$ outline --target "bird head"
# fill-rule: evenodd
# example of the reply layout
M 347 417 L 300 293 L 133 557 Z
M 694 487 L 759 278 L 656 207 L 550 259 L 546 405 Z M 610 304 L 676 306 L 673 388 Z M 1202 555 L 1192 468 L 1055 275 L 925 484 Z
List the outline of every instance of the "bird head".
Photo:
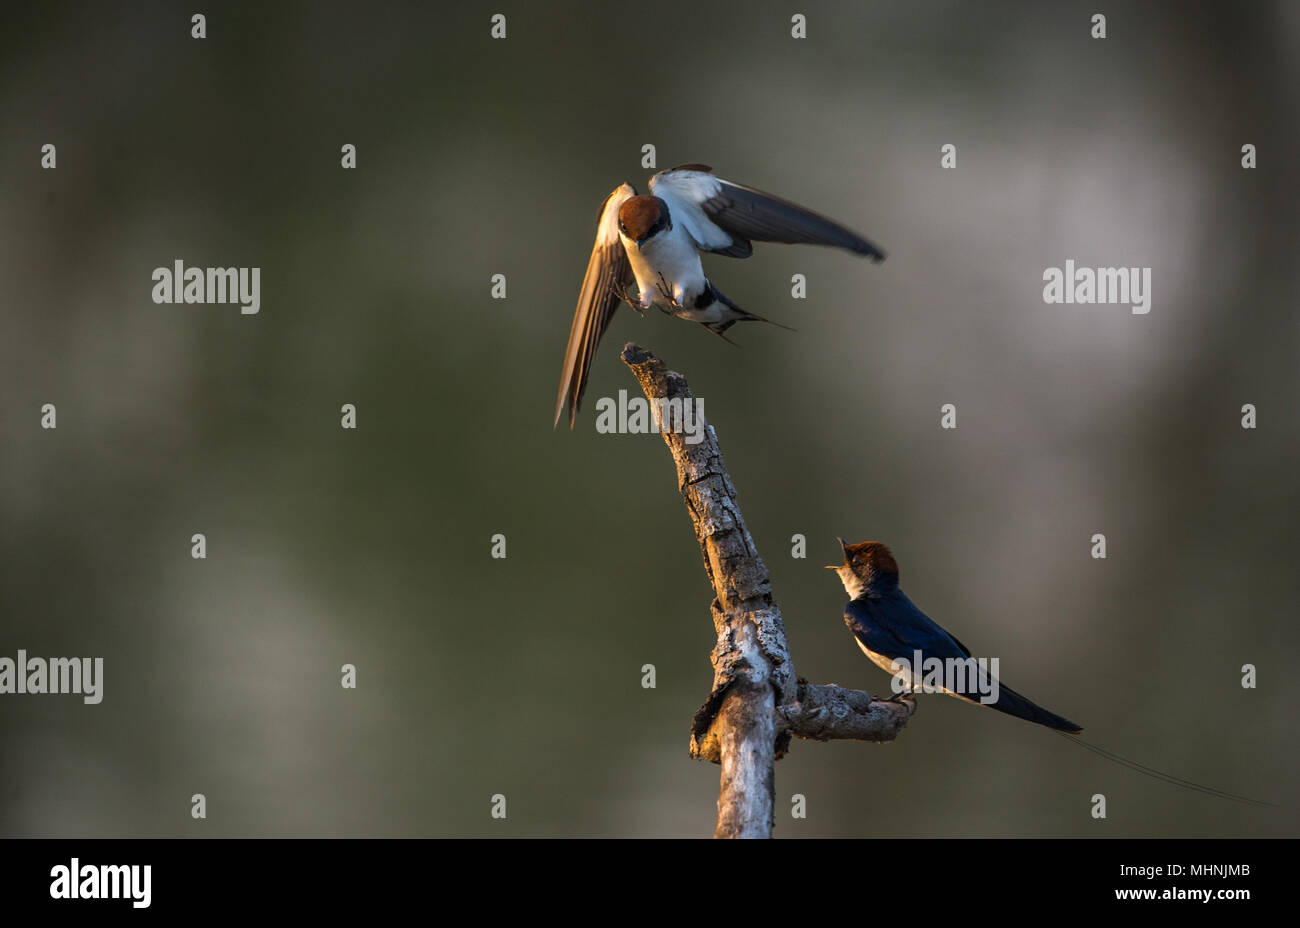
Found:
M 659 232 L 672 226 L 668 206 L 661 198 L 655 196 L 639 195 L 627 199 L 620 207 L 618 219 L 619 230 L 621 234 L 635 243 L 639 249 Z
M 898 566 L 889 549 L 882 543 L 871 541 L 848 545 L 842 539 L 838 539 L 843 551 L 844 561 L 842 565 L 828 565 L 827 569 L 836 570 L 850 598 L 856 598 L 867 591 L 878 592 L 894 588 L 898 583 Z

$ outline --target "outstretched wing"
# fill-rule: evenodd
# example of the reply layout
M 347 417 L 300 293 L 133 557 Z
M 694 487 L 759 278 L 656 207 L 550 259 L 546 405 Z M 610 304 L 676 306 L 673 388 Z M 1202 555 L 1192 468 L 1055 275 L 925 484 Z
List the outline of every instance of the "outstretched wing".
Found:
M 586 270 L 566 348 L 555 414 L 556 426 L 567 402 L 571 429 L 588 379 L 591 362 L 596 348 L 621 300 L 616 290 L 631 282 L 630 266 L 619 236 L 618 213 L 623 202 L 637 194 L 630 184 L 622 184 L 607 197 L 599 214 L 596 238 Z
M 795 204 L 764 192 L 715 177 L 706 165 L 685 165 L 655 174 L 650 181 L 650 191 L 668 204 L 672 220 L 683 224 L 700 249 L 732 257 L 745 258 L 752 253 L 752 240 L 794 244 L 817 244 L 843 248 L 879 261 L 886 256 L 880 248 L 842 225 Z

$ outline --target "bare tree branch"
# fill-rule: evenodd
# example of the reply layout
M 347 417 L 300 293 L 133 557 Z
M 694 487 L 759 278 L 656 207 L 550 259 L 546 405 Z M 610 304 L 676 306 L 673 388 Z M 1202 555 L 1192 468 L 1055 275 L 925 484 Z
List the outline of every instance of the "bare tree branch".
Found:
M 886 742 L 894 739 L 915 710 L 915 701 L 910 695 L 887 701 L 877 700 L 868 693 L 832 685 L 799 684 L 797 702 L 779 707 L 779 712 L 792 733 L 802 739 L 822 741 L 833 740 L 857 740 L 873 742 Z
M 702 438 L 693 444 L 678 417 L 694 398 L 684 377 L 668 369 L 652 352 L 629 343 L 621 354 L 655 411 L 656 422 L 676 466 L 679 488 L 692 520 L 707 574 L 716 594 L 711 613 L 718 639 L 711 656 L 714 672 L 713 689 L 691 726 L 691 755 L 723 766 L 715 837 L 771 837 L 774 821 L 774 763 L 787 749 L 791 736 L 814 740 L 847 739 L 880 742 L 893 740 L 915 710 L 913 699 L 877 701 L 867 693 L 834 686 L 812 686 L 796 677 L 779 608 L 773 600 L 768 574 L 746 527 L 712 427 L 701 421 Z

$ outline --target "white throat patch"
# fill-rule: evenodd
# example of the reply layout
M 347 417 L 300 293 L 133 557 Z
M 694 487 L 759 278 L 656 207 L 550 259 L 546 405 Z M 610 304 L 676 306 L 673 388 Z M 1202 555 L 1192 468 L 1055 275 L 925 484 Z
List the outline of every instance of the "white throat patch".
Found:
M 847 566 L 837 567 L 837 573 L 850 599 L 856 599 L 866 591 L 866 584 Z

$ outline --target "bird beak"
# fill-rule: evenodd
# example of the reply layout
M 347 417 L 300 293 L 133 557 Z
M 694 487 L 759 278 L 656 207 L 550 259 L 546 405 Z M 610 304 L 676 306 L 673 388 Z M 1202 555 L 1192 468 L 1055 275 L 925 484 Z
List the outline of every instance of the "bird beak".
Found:
M 838 571 L 843 565 L 826 565 L 826 569 L 836 570 Z M 837 536 L 837 541 L 841 544 L 842 549 L 846 549 L 847 545 L 842 538 Z

